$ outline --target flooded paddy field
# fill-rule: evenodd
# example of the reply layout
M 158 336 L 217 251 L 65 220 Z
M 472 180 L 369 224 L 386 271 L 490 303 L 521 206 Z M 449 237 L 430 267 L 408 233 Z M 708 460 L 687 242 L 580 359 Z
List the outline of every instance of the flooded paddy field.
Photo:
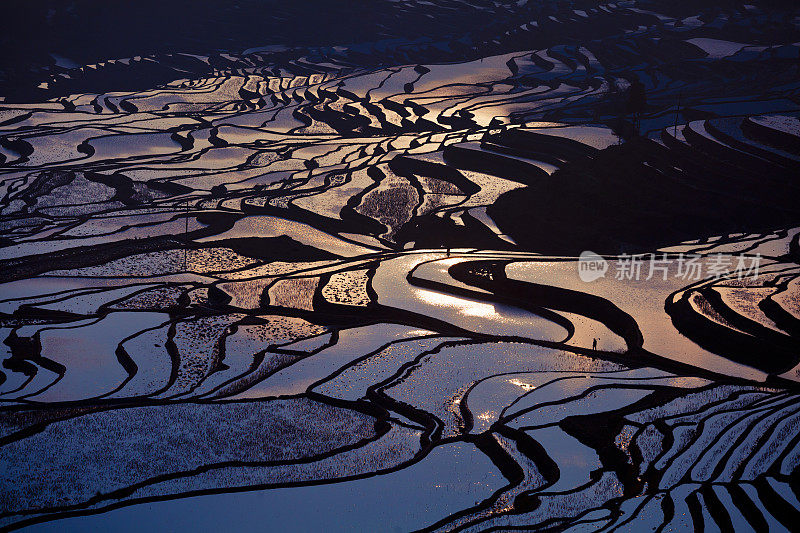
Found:
M 208 35 L 154 25 L 138 39 L 100 31 L 105 16 L 94 3 L 39 14 L 54 34 L 23 58 L 21 36 L 0 76 L 0 529 L 35 531 L 131 530 L 418 531 L 791 530 L 800 511 L 800 11 L 788 2 L 520 1 L 431 0 L 339 5 L 341 26 L 324 26 L 337 10 L 322 1 L 279 6 L 246 2 L 184 15 Z M 110 40 L 107 48 L 57 40 L 65 26 L 80 18 Z

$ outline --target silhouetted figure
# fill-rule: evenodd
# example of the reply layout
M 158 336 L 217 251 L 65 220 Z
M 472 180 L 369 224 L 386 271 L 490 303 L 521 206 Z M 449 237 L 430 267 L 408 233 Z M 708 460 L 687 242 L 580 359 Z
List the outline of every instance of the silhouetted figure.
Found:
M 597 338 L 593 338 L 593 348 L 591 349 L 596 350 L 597 348 Z

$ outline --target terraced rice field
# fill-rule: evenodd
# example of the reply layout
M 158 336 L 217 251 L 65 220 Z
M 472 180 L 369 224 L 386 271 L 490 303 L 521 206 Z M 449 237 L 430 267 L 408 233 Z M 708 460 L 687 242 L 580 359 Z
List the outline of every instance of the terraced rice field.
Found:
M 283 6 L 265 16 L 272 40 L 242 32 L 224 51 L 209 35 L 205 54 L 186 44 L 83 65 L 56 55 L 24 72 L 0 68 L 0 133 L 0 529 L 37 531 L 134 530 L 414 531 L 792 530 L 800 513 L 800 9 L 781 2 L 533 1 L 404 0 L 371 3 L 364 20 L 381 21 L 349 40 L 360 20 L 345 20 L 336 42 L 311 43 L 312 3 Z M 606 268 L 588 281 L 585 251 Z M 225 7 L 218 19 L 236 29 Z

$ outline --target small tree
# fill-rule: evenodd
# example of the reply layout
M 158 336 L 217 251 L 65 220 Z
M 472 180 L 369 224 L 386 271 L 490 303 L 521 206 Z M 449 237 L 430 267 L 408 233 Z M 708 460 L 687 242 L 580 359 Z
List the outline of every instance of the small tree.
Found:
M 627 91 L 626 113 L 632 114 L 633 120 L 634 133 L 638 136 L 640 129 L 640 122 L 642 113 L 645 111 L 647 103 L 646 100 L 646 93 L 644 84 L 639 79 L 634 79 Z

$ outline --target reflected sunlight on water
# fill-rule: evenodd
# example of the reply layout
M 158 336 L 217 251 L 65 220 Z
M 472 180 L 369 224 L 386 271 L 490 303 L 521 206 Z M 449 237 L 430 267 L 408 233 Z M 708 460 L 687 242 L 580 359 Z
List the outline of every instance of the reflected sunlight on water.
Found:
M 418 289 L 416 292 L 420 300 L 428 304 L 446 308 L 451 308 L 457 310 L 461 315 L 487 318 L 501 318 L 496 311 L 494 305 L 482 302 L 461 298 L 430 290 Z
M 509 383 L 513 385 L 517 386 L 527 391 L 534 390 L 536 387 L 533 385 L 525 382 L 518 379 L 509 379 L 508 382 Z

